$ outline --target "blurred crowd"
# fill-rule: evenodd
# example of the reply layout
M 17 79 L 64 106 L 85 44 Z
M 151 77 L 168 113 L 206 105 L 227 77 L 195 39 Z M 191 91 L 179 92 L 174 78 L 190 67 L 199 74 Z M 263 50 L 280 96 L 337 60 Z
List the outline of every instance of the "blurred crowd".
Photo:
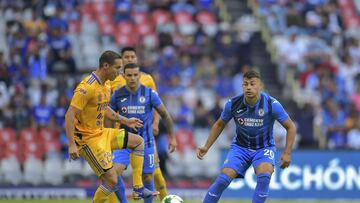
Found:
M 205 161 L 203 167 L 193 167 L 195 159 L 194 152 L 196 146 L 202 144 L 208 134 L 210 127 L 218 118 L 227 99 L 242 92 L 242 74 L 252 68 L 251 51 L 252 36 L 258 29 L 255 17 L 245 12 L 241 17 L 230 22 L 222 20 L 219 16 L 218 8 L 213 0 L 164 0 L 160 1 L 148 0 L 115 0 L 111 1 L 61 0 L 6 0 L 0 2 L 0 44 L 4 45 L 0 50 L 0 129 L 0 143 L 9 153 L 0 153 L 0 158 L 5 158 L 9 154 L 18 154 L 19 149 L 27 149 L 16 159 L 26 161 L 28 156 L 47 160 L 51 157 L 67 158 L 67 142 L 64 130 L 64 116 L 76 84 L 86 75 L 98 66 L 98 58 L 102 52 L 108 49 L 119 51 L 125 46 L 133 46 L 137 49 L 138 60 L 144 72 L 151 73 L 156 83 L 160 95 L 175 121 L 178 136 L 179 152 L 173 156 L 178 158 L 183 155 L 185 166 L 170 160 L 167 166 L 162 166 L 166 174 L 191 177 L 204 175 L 210 178 L 217 173 L 217 168 L 208 166 L 220 166 L 219 159 Z M 279 79 L 284 85 L 284 99 L 293 103 L 296 108 L 291 114 L 298 126 L 298 148 L 360 148 L 359 116 L 360 106 L 359 55 L 360 51 L 357 37 L 347 33 L 341 22 L 341 16 L 334 1 L 280 1 L 258 0 L 259 12 L 267 21 L 268 28 L 274 37 L 274 43 L 278 45 Z M 220 148 L 228 147 L 234 132 L 234 126 L 230 123 L 209 157 L 219 157 Z M 166 151 L 166 140 L 162 130 L 158 139 L 159 154 L 164 159 L 168 159 Z M 279 148 L 284 144 L 284 130 L 277 124 L 274 130 Z M 49 139 L 53 143 L 53 147 L 44 148 Z M 27 145 L 31 140 L 34 145 Z M 9 140 L 15 141 L 11 146 Z M 36 139 L 45 140 L 39 143 Z M 23 138 L 28 141 L 20 142 Z M 38 150 L 42 151 L 37 157 Z
M 264 18 L 272 36 L 272 42 L 276 47 L 279 75 L 279 79 L 286 88 L 284 92 L 286 97 L 294 102 L 298 107 L 295 119 L 298 125 L 298 132 L 301 138 L 300 144 L 311 147 L 315 146 L 331 149 L 360 149 L 360 121 L 359 117 L 360 109 L 360 65 L 359 56 L 360 50 L 358 28 L 353 26 L 347 26 L 344 22 L 346 16 L 339 4 L 342 1 L 330 0 L 307 0 L 297 1 L 283 0 L 279 1 L 265 0 L 258 0 L 258 12 Z M 357 9 L 354 5 L 351 9 Z
M 162 162 L 163 171 L 173 176 L 200 176 L 212 177 L 218 172 L 216 167 L 204 174 L 204 170 L 214 165 L 220 166 L 219 159 L 210 159 L 199 165 L 198 170 L 193 169 L 195 159 L 194 152 L 196 146 L 201 144 L 208 133 L 210 125 L 219 117 L 224 102 L 230 97 L 241 92 L 241 73 L 249 69 L 251 62 L 248 50 L 252 35 L 257 29 L 254 17 L 248 14 L 233 22 L 222 21 L 219 17 L 217 8 L 212 0 L 192 1 L 150 1 L 136 1 L 118 0 L 114 1 L 48 0 L 28 1 L 0 1 L 0 41 L 4 46 L 0 51 L 0 129 L 1 138 L 0 144 L 5 150 L 0 153 L 3 163 L 10 163 L 14 166 L 9 172 L 0 174 L 0 181 L 4 175 L 4 182 L 11 181 L 14 185 L 22 181 L 21 177 L 14 181 L 15 165 L 20 167 L 17 176 L 24 170 L 24 180 L 33 184 L 40 184 L 39 178 L 48 176 L 39 175 L 40 171 L 31 171 L 35 164 L 44 165 L 44 173 L 56 171 L 56 159 L 67 159 L 67 141 L 64 129 L 64 116 L 76 84 L 87 74 L 96 69 L 101 52 L 108 49 L 119 51 L 125 46 L 135 46 L 143 72 L 151 73 L 157 85 L 158 91 L 171 114 L 175 122 L 180 145 L 178 152 L 172 155 L 176 159 L 184 159 L 184 164 L 169 160 L 170 166 L 164 166 L 166 162 Z M 82 169 L 83 163 L 70 163 L 65 161 L 63 175 L 75 173 L 89 173 Z M 220 148 L 229 145 L 233 134 L 229 129 L 221 142 L 215 148 L 213 157 L 220 157 Z M 162 130 L 158 138 L 160 157 L 168 160 L 165 137 Z M 52 173 L 52 184 L 62 183 L 62 178 Z

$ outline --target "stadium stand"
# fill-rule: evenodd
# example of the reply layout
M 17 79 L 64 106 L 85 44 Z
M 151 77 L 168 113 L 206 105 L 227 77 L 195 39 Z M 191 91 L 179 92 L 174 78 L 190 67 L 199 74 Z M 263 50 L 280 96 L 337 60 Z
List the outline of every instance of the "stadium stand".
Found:
M 67 155 L 66 137 L 64 130 L 64 115 L 75 85 L 83 76 L 98 65 L 98 55 L 105 50 L 120 51 L 123 46 L 135 46 L 141 61 L 142 70 L 153 75 L 160 95 L 175 121 L 180 145 L 178 151 L 167 158 L 165 172 L 171 187 L 173 179 L 182 180 L 175 183 L 182 187 L 192 186 L 194 178 L 205 182 L 197 182 L 198 186 L 206 188 L 220 167 L 219 151 L 230 143 L 234 126 L 229 125 L 204 162 L 195 162 L 195 149 L 207 136 L 210 126 L 218 117 L 224 103 L 231 96 L 241 93 L 242 73 L 251 68 L 258 68 L 264 76 L 266 90 L 272 91 L 290 108 L 299 130 L 298 148 L 347 149 L 360 149 L 360 75 L 360 51 L 357 33 L 353 28 L 354 23 L 360 23 L 359 19 L 347 13 L 359 11 L 359 5 L 349 5 L 344 1 L 281 1 L 259 0 L 247 5 L 234 1 L 226 1 L 229 8 L 243 7 L 232 18 L 223 13 L 223 5 L 214 0 L 192 1 L 176 1 L 166 0 L 161 4 L 156 4 L 152 1 L 138 1 L 116 0 L 92 1 L 73 0 L 69 1 L 32 1 L 13 0 L 0 2 L 0 44 L 5 45 L 0 48 L 0 136 L 1 184 L 40 184 L 59 185 L 63 184 L 88 185 L 97 184 L 90 169 L 81 161 L 69 162 Z M 279 146 L 283 138 L 281 127 L 277 126 L 275 130 Z M 262 37 L 266 31 L 270 37 Z M 126 178 L 132 174 L 125 172 Z M 176 160 L 185 160 L 181 164 Z M 44 170 L 32 170 L 39 167 Z M 333 129 L 334 124 L 339 128 Z

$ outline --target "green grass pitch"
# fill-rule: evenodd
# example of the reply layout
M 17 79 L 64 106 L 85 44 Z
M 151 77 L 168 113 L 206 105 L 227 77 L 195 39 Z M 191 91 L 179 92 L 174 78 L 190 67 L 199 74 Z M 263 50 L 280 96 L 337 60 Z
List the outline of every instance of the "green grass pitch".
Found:
M 0 200 L 0 203 L 91 203 L 91 199 L 85 200 L 79 200 L 73 199 L 75 200 L 66 199 L 62 199 L 64 200 Z M 360 203 L 360 201 L 339 200 L 333 200 L 335 201 L 327 200 L 322 201 L 310 200 L 270 200 L 266 202 L 269 203 L 318 203 L 341 203 L 345 202 L 354 203 Z M 249 200 L 239 200 L 235 201 L 225 200 L 221 200 L 218 202 L 223 203 L 251 203 L 251 201 Z M 189 201 L 185 200 L 185 203 L 201 203 L 201 201 Z M 141 203 L 144 201 L 129 201 L 129 203 Z M 155 200 L 157 201 L 153 201 L 154 203 L 158 203 L 161 201 Z

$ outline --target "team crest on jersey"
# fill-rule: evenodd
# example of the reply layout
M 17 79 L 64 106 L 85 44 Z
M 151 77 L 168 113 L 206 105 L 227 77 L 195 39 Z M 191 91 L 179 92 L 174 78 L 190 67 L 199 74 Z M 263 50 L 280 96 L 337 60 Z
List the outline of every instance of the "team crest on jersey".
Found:
M 125 106 L 124 105 L 121 109 L 122 114 L 123 113 L 127 113 L 128 111 L 127 107 Z
M 258 115 L 262 117 L 263 115 L 264 117 L 264 111 L 261 107 L 258 111 Z
M 145 103 L 145 99 L 146 100 L 144 96 L 141 96 L 139 99 L 140 104 L 141 103 Z
M 80 87 L 79 92 L 81 95 L 85 95 L 87 92 L 85 89 L 81 88 Z

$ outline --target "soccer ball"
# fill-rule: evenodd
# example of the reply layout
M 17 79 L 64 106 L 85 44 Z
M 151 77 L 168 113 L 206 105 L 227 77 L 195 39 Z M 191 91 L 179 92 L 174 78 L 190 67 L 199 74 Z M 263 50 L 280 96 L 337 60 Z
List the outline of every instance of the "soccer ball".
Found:
M 182 198 L 176 195 L 168 195 L 160 202 L 163 203 L 182 203 L 184 202 Z

